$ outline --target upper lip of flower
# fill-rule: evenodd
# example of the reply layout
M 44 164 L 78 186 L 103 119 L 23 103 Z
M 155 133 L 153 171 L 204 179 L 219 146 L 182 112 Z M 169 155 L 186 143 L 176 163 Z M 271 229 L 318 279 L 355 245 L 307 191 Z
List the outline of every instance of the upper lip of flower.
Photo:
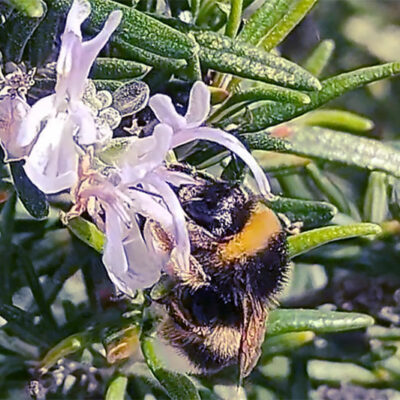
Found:
M 215 142 L 227 148 L 231 151 L 239 156 L 249 167 L 253 173 L 261 193 L 264 197 L 269 198 L 272 196 L 268 180 L 261 168 L 243 144 L 236 138 L 232 135 L 220 129 L 204 126 L 200 126 L 205 122 L 210 110 L 210 93 L 206 85 L 201 81 L 197 81 L 192 87 L 190 95 L 188 109 L 185 116 L 178 114 L 169 96 L 161 94 L 154 95 L 149 101 L 149 105 L 161 123 L 170 127 L 173 131 L 173 133 L 170 144 L 171 149 L 194 140 L 207 140 Z

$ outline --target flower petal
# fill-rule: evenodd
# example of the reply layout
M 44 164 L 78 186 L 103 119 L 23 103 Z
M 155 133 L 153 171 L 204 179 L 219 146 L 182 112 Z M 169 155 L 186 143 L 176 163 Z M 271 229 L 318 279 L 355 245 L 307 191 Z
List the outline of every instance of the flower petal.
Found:
M 32 143 L 37 136 L 41 127 L 41 124 L 47 119 L 48 119 L 53 112 L 54 107 L 55 95 L 51 95 L 43 98 L 37 101 L 30 109 L 30 110 L 22 122 L 18 133 L 17 140 L 17 144 L 21 146 L 26 146 Z
M 59 118 L 53 118 L 48 120 L 47 124 L 40 134 L 29 155 L 24 166 L 25 171 L 30 180 L 41 190 L 46 193 L 56 193 L 63 190 L 71 188 L 75 183 L 77 179 L 77 175 L 78 155 L 76 151 L 76 147 L 71 134 L 64 132 L 70 129 L 68 122 Z
M 189 103 L 187 112 L 185 116 L 188 128 L 197 127 L 201 125 L 206 119 L 209 113 L 210 109 L 210 92 L 205 84 L 201 81 L 197 81 L 193 86 L 190 93 Z
M 64 33 L 68 32 L 72 32 L 77 36 L 81 37 L 81 28 L 80 30 L 81 25 L 86 19 L 90 15 L 91 7 L 90 3 L 86 0 L 74 0 L 70 9 L 68 13 L 65 28 Z
M 177 133 L 173 136 L 173 147 L 179 146 L 194 140 L 208 140 L 219 144 L 227 148 L 241 158 L 248 166 L 252 172 L 257 183 L 260 191 L 267 198 L 271 197 L 271 191 L 269 182 L 264 172 L 250 153 L 240 141 L 232 135 L 220 129 L 204 127 L 200 127 L 200 128 L 184 130 Z
M 79 101 L 73 105 L 73 109 L 70 110 L 70 115 L 71 119 L 78 127 L 78 131 L 76 134 L 77 138 L 77 142 L 81 145 L 89 145 L 94 143 L 101 139 L 97 137 L 97 131 L 94 118 L 89 107 Z M 74 132 L 69 133 L 72 135 Z
M 111 280 L 122 292 L 126 293 L 130 291 L 126 284 L 122 278 L 128 271 L 128 264 L 123 243 L 123 226 L 116 212 L 110 207 L 106 207 L 106 220 L 105 225 L 106 241 L 102 260 L 105 266 Z
M 18 160 L 27 155 L 29 150 L 26 146 L 22 146 L 17 143 L 17 137 L 22 121 L 24 120 L 30 109 L 29 105 L 24 100 L 17 96 L 16 97 L 6 96 L 0 101 L 0 144 L 4 151 L 5 155 L 4 161 L 7 162 Z
M 150 183 L 161 196 L 173 218 L 174 224 L 174 232 L 178 261 L 182 268 L 189 269 L 190 265 L 189 259 L 190 257 L 190 244 L 188 232 L 186 227 L 185 214 L 183 209 L 176 195 L 169 185 L 156 174 L 153 173 L 148 175 L 147 183 Z
M 87 78 L 91 67 L 98 54 L 105 45 L 114 31 L 120 23 L 122 16 L 122 12 L 119 10 L 111 12 L 102 30 L 92 39 L 82 43 L 81 36 L 71 31 L 67 31 L 63 34 L 60 55 L 57 64 L 57 71 L 58 73 L 56 91 L 61 96 L 63 92 L 67 92 L 72 103 L 80 100 L 85 88 Z
M 106 268 L 110 278 L 119 290 L 127 294 L 132 295 L 135 290 L 148 287 L 155 283 L 159 278 L 161 273 L 161 260 L 158 258 L 159 254 L 152 246 L 148 247 L 137 224 L 133 223 L 132 227 L 127 231 L 117 214 L 110 206 L 106 210 L 106 241 L 103 258 L 103 262 Z
M 162 261 L 157 259 L 158 254 L 154 250 L 152 246 L 148 247 L 137 224 L 133 224 L 132 228 L 129 231 L 129 236 L 124 241 L 124 245 L 129 264 L 128 271 L 130 279 L 129 284 L 130 289 L 140 289 L 148 287 L 154 284 L 160 278 L 162 265 L 160 261 Z
M 171 171 L 166 168 L 167 167 L 161 166 L 155 171 L 161 178 L 174 186 L 178 187 L 182 185 L 188 185 L 186 184 L 194 185 L 199 184 L 199 181 L 194 178 L 194 177 L 184 173 L 184 172 L 175 171 Z
M 157 221 L 161 225 L 163 229 L 170 233 L 173 233 L 173 220 L 172 216 L 168 210 L 165 205 L 160 203 L 160 199 L 148 193 L 133 188 L 129 190 L 129 196 L 132 202 L 133 207 L 135 211 L 139 213 L 145 217 Z
M 162 94 L 156 94 L 150 98 L 149 103 L 150 108 L 151 108 L 159 121 L 164 124 L 171 126 L 174 131 L 182 128 L 186 126 L 186 118 L 177 113 L 170 97 L 166 95 Z
M 119 163 L 122 169 L 122 178 L 125 183 L 135 184 L 147 174 L 156 168 L 164 162 L 167 153 L 171 147 L 173 132 L 170 126 L 163 124 L 158 124 L 155 128 L 152 135 L 144 138 L 138 138 L 132 141 L 128 149 L 124 154 Z

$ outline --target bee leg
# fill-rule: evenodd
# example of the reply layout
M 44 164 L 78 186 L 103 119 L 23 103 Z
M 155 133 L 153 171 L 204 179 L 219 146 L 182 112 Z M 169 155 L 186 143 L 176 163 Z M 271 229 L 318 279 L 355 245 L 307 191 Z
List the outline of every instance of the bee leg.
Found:
M 180 281 L 183 285 L 191 287 L 195 290 L 201 287 L 208 285 L 209 277 L 205 273 L 201 265 L 195 258 L 191 256 L 190 259 L 190 264 L 189 268 L 185 268 L 182 266 L 177 264 L 176 260 L 171 259 L 165 267 L 165 272 L 176 279 Z
M 283 225 L 283 228 L 285 232 L 291 235 L 296 235 L 300 233 L 301 229 L 303 226 L 303 222 L 299 221 L 295 222 L 292 222 L 286 215 L 282 213 L 277 213 L 278 216 Z

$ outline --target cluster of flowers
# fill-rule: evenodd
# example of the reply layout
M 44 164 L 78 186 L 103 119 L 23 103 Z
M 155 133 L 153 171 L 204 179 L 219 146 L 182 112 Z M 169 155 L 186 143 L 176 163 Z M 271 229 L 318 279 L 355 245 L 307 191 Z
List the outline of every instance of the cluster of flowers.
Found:
M 171 186 L 195 182 L 192 177 L 180 172 L 168 170 L 166 162 L 169 152 L 178 146 L 200 139 L 219 143 L 243 159 L 251 170 L 257 182 L 261 194 L 268 196 L 270 192 L 269 184 L 262 170 L 244 146 L 233 136 L 219 129 L 202 126 L 210 111 L 210 92 L 203 82 L 196 82 L 191 91 L 187 113 L 183 116 L 177 113 L 170 98 L 166 95 L 156 94 L 149 100 L 149 105 L 159 122 L 150 136 L 145 137 L 131 136 L 128 148 L 106 168 L 95 167 L 96 154 L 112 139 L 112 129 L 99 121 L 82 98 L 90 69 L 95 59 L 121 21 L 122 12 L 118 10 L 111 13 L 100 32 L 93 39 L 83 42 L 80 26 L 90 13 L 90 3 L 86 0 L 74 0 L 67 17 L 65 29 L 61 39 L 61 47 L 56 67 L 57 77 L 55 93 L 39 100 L 31 107 L 26 102 L 25 93 L 11 88 L 12 84 L 0 75 L 0 83 L 9 90 L 0 94 L 0 116 L 6 114 L 8 123 L 0 125 L 0 137 L 7 161 L 25 159 L 24 167 L 28 177 L 39 189 L 48 194 L 69 190 L 74 204 L 68 216 L 78 215 L 86 210 L 106 236 L 103 261 L 111 279 L 118 289 L 130 295 L 136 289 L 150 286 L 158 280 L 161 272 L 168 262 L 176 262 L 183 268 L 189 268 L 190 244 L 185 221 L 185 214 Z M 147 221 L 156 221 L 174 241 L 174 248 L 169 255 L 157 247 L 146 224 L 139 225 L 139 215 Z

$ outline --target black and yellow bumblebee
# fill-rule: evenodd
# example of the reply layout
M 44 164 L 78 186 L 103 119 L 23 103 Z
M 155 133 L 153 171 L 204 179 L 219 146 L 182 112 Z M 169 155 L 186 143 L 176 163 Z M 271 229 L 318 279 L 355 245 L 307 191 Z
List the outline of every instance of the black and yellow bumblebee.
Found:
M 276 305 L 276 297 L 282 289 L 287 277 L 289 263 L 284 225 L 279 218 L 265 203 L 262 198 L 245 189 L 239 184 L 216 179 L 208 175 L 192 171 L 195 183 L 174 188 L 187 215 L 187 223 L 191 244 L 190 270 L 183 269 L 180 265 L 174 265 L 169 272 L 174 282 L 171 290 L 165 297 L 158 300 L 166 307 L 167 316 L 159 328 L 160 335 L 187 357 L 198 373 L 207 374 L 214 373 L 229 365 L 239 365 L 240 377 L 246 377 L 256 364 L 261 352 L 260 348 L 264 338 L 268 311 Z M 171 247 L 168 237 L 159 230 L 158 238 L 166 247 Z M 183 170 L 187 173 L 191 169 L 181 166 L 173 166 L 174 170 Z

